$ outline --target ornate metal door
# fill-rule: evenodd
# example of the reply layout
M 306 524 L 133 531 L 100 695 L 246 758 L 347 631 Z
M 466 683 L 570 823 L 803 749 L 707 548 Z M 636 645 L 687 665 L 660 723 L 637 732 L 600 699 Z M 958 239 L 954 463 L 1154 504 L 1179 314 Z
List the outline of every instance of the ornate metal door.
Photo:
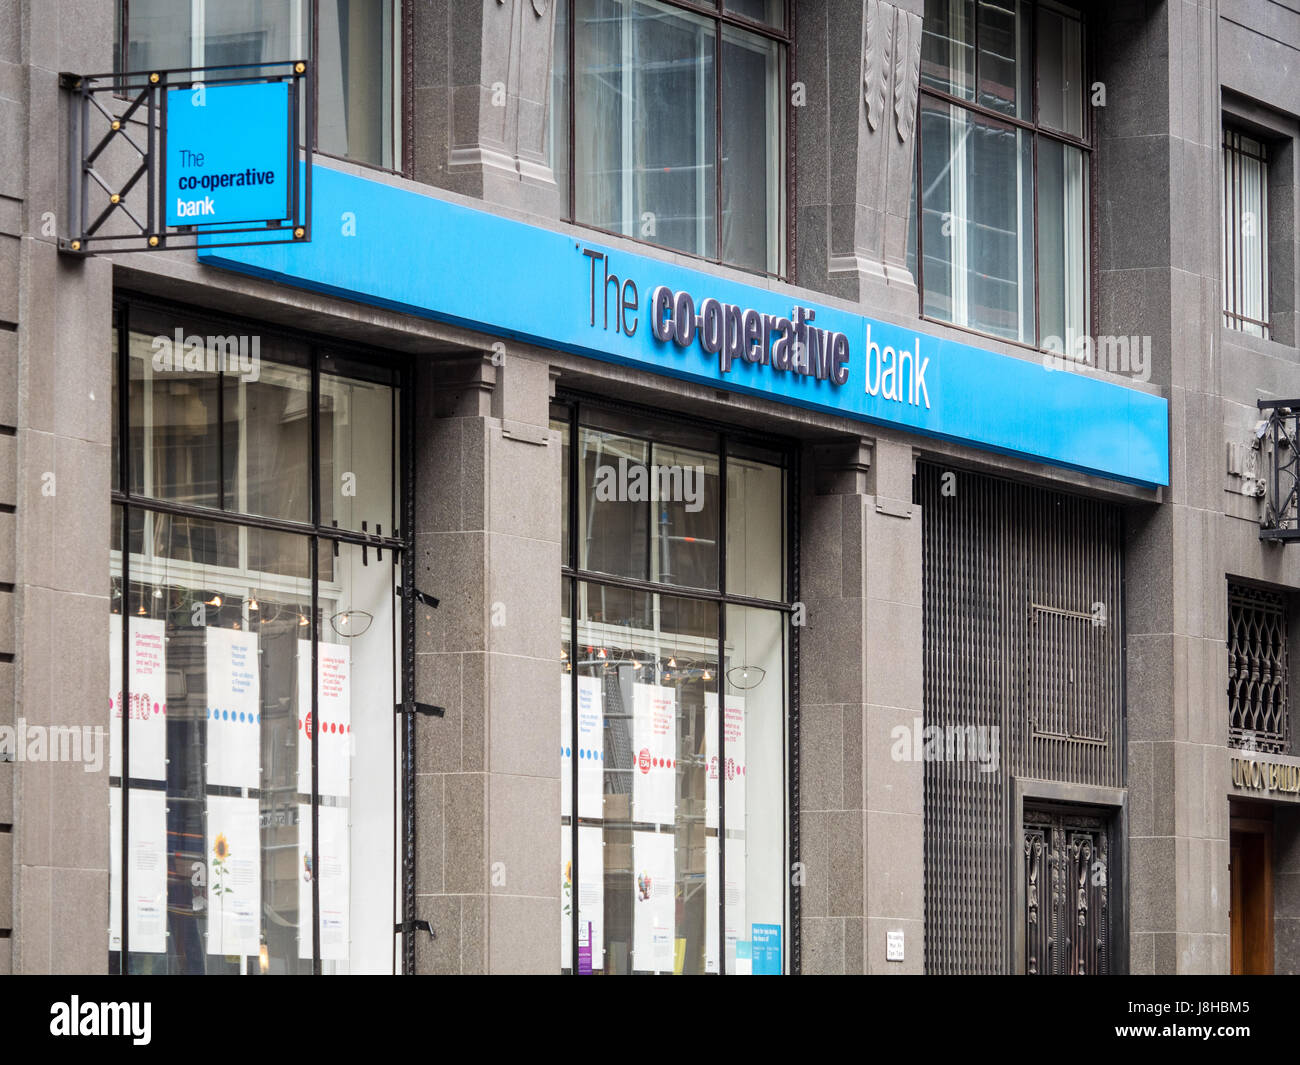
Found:
M 1023 849 L 1024 872 L 1025 972 L 1029 974 L 1056 974 L 1083 975 L 1108 973 L 1110 959 L 1108 906 L 1108 843 L 1106 822 L 1098 816 L 1027 809 L 1024 818 Z

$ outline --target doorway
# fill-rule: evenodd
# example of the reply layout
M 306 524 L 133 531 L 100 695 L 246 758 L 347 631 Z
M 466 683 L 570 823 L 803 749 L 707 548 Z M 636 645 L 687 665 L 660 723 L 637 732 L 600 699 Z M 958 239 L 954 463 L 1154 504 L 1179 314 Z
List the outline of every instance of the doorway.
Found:
M 1230 824 L 1230 942 L 1231 974 L 1236 975 L 1268 975 L 1274 972 L 1273 929 L 1273 817 L 1269 807 L 1233 803 Z
M 1110 849 L 1108 819 L 1090 811 L 1026 807 L 1023 820 L 1025 974 L 1096 975 L 1111 971 L 1109 895 Z

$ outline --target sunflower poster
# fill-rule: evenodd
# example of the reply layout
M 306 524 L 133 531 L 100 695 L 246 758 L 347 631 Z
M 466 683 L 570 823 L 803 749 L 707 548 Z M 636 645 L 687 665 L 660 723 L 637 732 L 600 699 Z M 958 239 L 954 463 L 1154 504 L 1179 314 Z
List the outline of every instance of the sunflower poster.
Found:
M 260 945 L 261 886 L 259 800 L 236 797 L 209 796 L 207 800 L 208 938 L 207 953 L 211 955 L 245 956 L 258 954 Z

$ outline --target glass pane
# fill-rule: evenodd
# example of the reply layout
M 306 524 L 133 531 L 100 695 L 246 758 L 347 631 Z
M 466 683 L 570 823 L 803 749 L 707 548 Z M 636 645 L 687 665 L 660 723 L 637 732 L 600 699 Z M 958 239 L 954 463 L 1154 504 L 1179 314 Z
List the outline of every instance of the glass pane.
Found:
M 569 17 L 572 0 L 556 0 L 553 49 L 552 74 L 550 89 L 549 112 L 548 157 L 560 198 L 561 217 L 570 218 L 573 207 L 569 200 L 569 157 L 570 141 L 569 118 Z
M 223 374 L 224 402 L 225 510 L 306 522 L 310 521 L 311 376 L 309 368 L 260 359 L 253 374 Z M 297 355 L 305 362 L 306 351 L 283 352 Z
M 920 78 L 923 86 L 967 100 L 974 100 L 974 45 L 973 0 L 926 0 L 923 26 L 921 67 Z
M 713 21 L 646 0 L 575 0 L 576 99 L 575 142 L 576 216 L 579 221 L 696 255 L 716 256 L 715 30 Z
M 304 639 L 299 645 L 299 716 L 305 735 L 318 739 L 319 854 L 309 873 L 318 886 L 320 909 L 320 949 L 323 973 L 389 973 L 393 970 L 395 881 L 394 822 L 398 790 L 395 772 L 396 679 L 400 674 L 393 588 L 399 579 L 390 554 L 381 562 L 358 545 L 341 545 L 332 580 L 319 587 L 322 642 L 318 649 L 317 728 L 311 724 L 310 671 L 300 666 L 311 645 Z M 311 850 L 310 823 L 301 807 L 297 845 L 300 873 Z M 300 875 L 301 909 L 312 913 L 312 880 Z M 301 779 L 310 779 L 310 752 L 297 764 Z
M 1083 30 L 1080 20 L 1041 6 L 1038 11 L 1039 124 L 1081 138 L 1084 134 Z
M 1025 6 L 1020 0 L 979 0 L 978 9 L 978 102 L 987 108 L 1027 120 L 1032 119 L 1032 64 L 1030 56 L 1031 40 Z
M 223 0 L 219 3 L 204 3 L 201 9 L 205 14 L 204 30 L 205 34 L 202 65 L 215 66 L 276 62 L 303 58 L 308 52 L 301 44 L 302 22 L 301 0 Z M 136 0 L 131 0 L 128 16 L 134 29 Z M 179 0 L 185 7 L 189 0 Z
M 716 722 L 718 608 L 715 604 L 585 584 L 579 586 L 578 644 L 574 655 L 579 706 L 577 748 L 591 746 L 582 738 L 602 736 L 597 774 L 578 763 L 578 815 L 589 834 L 578 833 L 578 892 L 594 901 L 582 914 L 583 936 L 591 923 L 591 969 L 608 973 L 699 973 L 719 971 L 716 876 L 710 876 L 710 852 L 716 850 L 717 784 L 709 781 L 706 719 L 711 694 Z M 598 800 L 594 788 L 599 777 L 602 789 Z M 603 898 L 593 888 L 603 883 Z
M 296 846 L 302 782 L 297 775 L 299 732 L 294 713 L 310 596 L 310 582 L 287 574 L 306 572 L 307 539 L 282 539 L 283 556 L 267 562 L 270 575 L 248 573 L 229 560 L 218 563 L 157 553 L 153 545 L 185 539 L 218 543 L 225 537 L 211 524 L 151 514 L 149 524 L 156 532 L 130 555 L 130 587 L 120 589 L 120 553 L 112 566 L 118 581 L 110 624 L 110 767 L 114 849 L 110 864 L 115 898 L 109 949 L 121 952 L 120 889 L 122 819 L 129 821 L 128 971 L 142 973 L 298 973 L 311 971 L 302 956 L 303 925 L 299 896 L 301 873 Z M 129 619 L 129 660 L 125 684 L 121 645 L 124 616 Z M 124 730 L 129 731 L 129 793 L 123 797 Z
M 650 514 L 646 469 L 649 459 L 648 442 L 614 433 L 579 427 L 579 487 L 578 538 L 579 564 L 581 568 L 627 577 L 645 579 L 649 576 Z
M 724 9 L 731 13 L 764 23 L 777 29 L 784 29 L 785 4 L 783 0 L 725 0 Z
M 390 385 L 322 374 L 320 387 L 321 399 L 321 490 L 322 524 L 391 535 L 394 528 L 394 390 Z
M 725 26 L 723 30 L 722 106 L 725 117 L 722 127 L 723 260 L 751 270 L 780 273 L 780 242 L 782 219 L 782 181 L 784 92 L 780 48 L 775 42 Z
M 1039 197 L 1038 215 L 1039 233 L 1039 305 L 1042 328 L 1042 347 L 1073 353 L 1075 338 L 1087 335 L 1088 271 L 1087 156 L 1081 151 L 1044 137 L 1039 139 L 1038 158 Z M 1053 346 L 1053 338 L 1062 346 Z
M 922 98 L 922 239 L 926 313 L 940 319 L 1029 344 L 1035 339 L 1034 302 L 1032 136 L 976 115 L 959 106 Z
M 646 483 L 652 512 L 651 579 L 661 583 L 710 589 L 718 587 L 719 531 L 719 463 L 716 455 L 655 443 L 652 448 L 650 465 L 642 470 L 629 466 L 628 485 L 635 485 L 641 472 Z
M 724 779 L 725 869 L 726 972 L 730 974 L 778 974 L 784 971 L 785 927 L 785 803 L 788 790 L 785 771 L 786 678 L 784 617 L 780 612 L 730 606 L 726 614 L 725 699 L 722 766 Z
M 784 531 L 787 513 L 784 491 L 784 474 L 783 469 L 729 453 L 727 464 L 727 592 L 731 594 L 778 600 L 784 597 L 785 572 Z
M 213 508 L 220 506 L 219 382 L 215 350 L 209 351 L 206 335 L 163 320 L 134 314 L 129 339 L 129 411 L 132 493 Z
M 1256 336 L 1266 336 L 1269 315 L 1267 240 L 1268 226 L 1268 167 L 1264 143 L 1234 130 L 1224 129 L 1224 179 L 1222 208 L 1225 227 L 1223 261 L 1225 325 Z
M 127 57 L 128 70 L 134 72 L 189 67 L 202 64 L 201 60 L 196 61 L 191 52 L 192 0 L 130 0 Z
M 393 0 L 320 0 L 318 36 L 318 143 L 321 151 L 378 166 L 394 168 L 393 133 L 394 41 Z

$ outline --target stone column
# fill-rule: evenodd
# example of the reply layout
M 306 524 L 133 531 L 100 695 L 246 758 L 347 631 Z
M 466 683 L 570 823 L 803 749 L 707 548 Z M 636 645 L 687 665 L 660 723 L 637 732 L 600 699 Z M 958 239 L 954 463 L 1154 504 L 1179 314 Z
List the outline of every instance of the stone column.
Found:
M 918 973 L 923 971 L 923 762 L 894 760 L 891 751 L 894 729 L 906 729 L 909 737 L 922 712 L 921 587 L 921 514 L 912 501 L 912 451 L 908 446 L 886 441 L 858 441 L 815 448 L 806 456 L 801 521 L 801 594 L 808 622 L 801 635 L 800 780 L 801 855 L 805 877 L 802 899 L 802 964 L 806 973 Z M 903 933 L 903 961 L 887 961 L 887 941 L 889 932 Z
M 916 307 L 916 282 L 905 264 L 915 152 L 923 1 L 914 0 L 892 4 L 876 0 L 854 0 L 850 3 L 814 3 L 797 5 L 795 30 L 799 44 L 797 79 L 806 93 L 803 107 L 792 92 L 792 105 L 796 106 L 799 241 L 798 274 L 800 283 L 850 300 L 912 316 Z
M 417 400 L 417 467 L 416 586 L 441 600 L 438 609 L 417 607 L 416 698 L 446 708 L 445 718 L 420 718 L 417 727 L 416 916 L 431 921 L 438 939 L 417 933 L 417 971 L 445 973 L 558 972 L 560 961 L 559 887 L 560 883 L 559 716 L 561 447 L 548 426 L 552 386 L 548 365 L 523 354 L 485 354 L 420 367 Z
M 1220 213 L 1219 92 L 1215 60 L 1216 4 L 1114 4 L 1103 21 L 1097 48 L 1106 106 L 1095 108 L 1100 168 L 1109 190 L 1099 201 L 1098 335 L 1150 336 L 1154 381 L 1170 402 L 1171 482 L 1163 504 L 1130 512 L 1126 563 L 1128 772 L 1130 795 L 1130 967 L 1134 973 L 1224 973 L 1229 967 L 1226 647 L 1227 613 L 1223 535 L 1223 422 L 1219 362 L 1218 226 Z

